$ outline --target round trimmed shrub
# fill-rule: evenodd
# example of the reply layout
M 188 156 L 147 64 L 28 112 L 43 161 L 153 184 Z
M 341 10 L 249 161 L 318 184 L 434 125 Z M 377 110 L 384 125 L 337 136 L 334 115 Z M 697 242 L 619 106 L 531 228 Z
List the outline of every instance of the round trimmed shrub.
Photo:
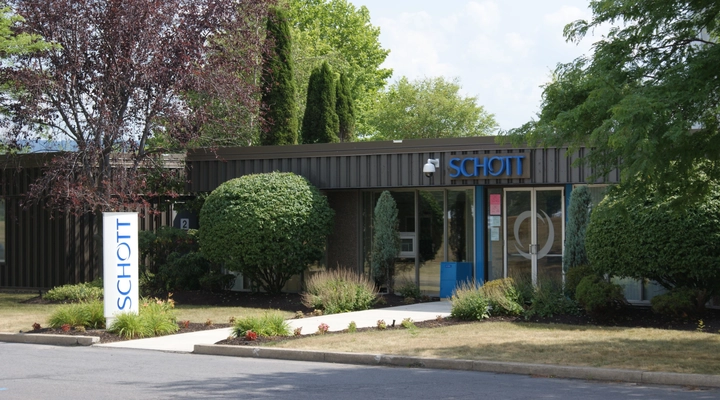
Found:
M 711 295 L 720 292 L 720 191 L 716 186 L 701 202 L 685 205 L 681 208 L 675 203 L 676 197 L 638 201 L 617 193 L 609 196 L 594 209 L 586 238 L 586 247 L 591 266 L 599 274 L 640 279 L 646 278 L 657 282 L 668 290 L 678 287 L 684 287 L 699 291 L 698 303 L 701 307 Z
M 626 303 L 623 293 L 622 287 L 614 283 L 609 282 L 603 278 L 597 275 L 590 275 L 583 278 L 578 285 L 575 294 L 577 302 L 590 314 L 598 317 L 603 316 L 616 309 Z
M 658 314 L 675 318 L 683 318 L 694 314 L 697 309 L 695 302 L 696 292 L 687 288 L 676 288 L 668 292 L 651 298 L 651 307 L 653 311 Z
M 200 223 L 199 236 L 202 254 L 210 261 L 224 265 L 227 269 L 239 272 L 269 293 L 278 293 L 293 276 L 301 273 L 323 256 L 327 236 L 332 232 L 334 212 L 329 206 L 326 198 L 306 179 L 292 173 L 274 173 L 248 175 L 225 182 L 213 191 L 207 198 L 200 213 Z

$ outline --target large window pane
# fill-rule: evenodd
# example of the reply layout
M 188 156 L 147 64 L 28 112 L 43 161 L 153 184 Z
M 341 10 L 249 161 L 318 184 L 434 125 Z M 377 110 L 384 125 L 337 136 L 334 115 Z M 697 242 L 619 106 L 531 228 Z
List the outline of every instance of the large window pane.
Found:
M 444 191 L 419 191 L 419 215 L 420 219 L 419 230 L 418 250 L 420 262 L 419 276 L 420 282 L 419 281 L 421 291 L 428 295 L 435 296 L 439 295 L 440 281 L 440 263 L 445 261 L 444 246 Z
M 473 208 L 474 201 L 473 190 L 470 189 L 457 191 L 453 190 L 448 191 L 448 219 L 447 223 L 448 239 L 448 261 L 461 262 L 470 262 L 474 260 L 474 234 L 473 236 L 474 222 Z

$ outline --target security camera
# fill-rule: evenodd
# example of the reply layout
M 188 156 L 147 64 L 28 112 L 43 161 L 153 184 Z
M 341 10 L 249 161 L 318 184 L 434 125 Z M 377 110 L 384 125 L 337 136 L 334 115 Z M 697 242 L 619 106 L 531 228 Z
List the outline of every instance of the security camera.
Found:
M 432 177 L 436 170 L 436 168 L 439 168 L 439 159 L 428 159 L 427 163 L 424 165 L 423 170 L 425 176 L 429 178 Z

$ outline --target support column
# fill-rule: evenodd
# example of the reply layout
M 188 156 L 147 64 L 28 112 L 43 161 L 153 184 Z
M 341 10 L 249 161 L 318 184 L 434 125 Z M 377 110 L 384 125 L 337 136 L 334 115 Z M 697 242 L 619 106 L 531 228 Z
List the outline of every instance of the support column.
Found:
M 480 285 L 484 284 L 485 279 L 486 263 L 485 253 L 486 239 L 485 237 L 487 229 L 486 217 L 485 213 L 486 209 L 485 202 L 485 190 L 484 186 L 475 186 L 474 201 L 475 225 L 475 280 L 476 284 Z

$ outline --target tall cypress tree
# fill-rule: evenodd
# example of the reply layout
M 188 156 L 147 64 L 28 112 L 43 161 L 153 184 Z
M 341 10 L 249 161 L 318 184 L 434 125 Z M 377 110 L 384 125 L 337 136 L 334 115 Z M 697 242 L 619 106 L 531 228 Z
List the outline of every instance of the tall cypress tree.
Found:
M 336 94 L 336 111 L 339 121 L 339 140 L 342 142 L 348 142 L 353 140 L 355 135 L 355 111 L 349 83 L 345 73 L 341 73 L 337 83 Z
M 327 62 L 323 62 L 322 66 L 314 69 L 310 77 L 308 89 L 305 113 L 303 118 L 301 131 L 302 143 L 308 144 L 317 143 L 325 143 L 338 142 L 339 121 L 335 108 L 336 99 L 335 97 L 336 93 L 334 76 Z
M 260 135 L 260 145 L 282 145 L 297 144 L 297 106 L 295 100 L 295 90 L 296 92 L 291 54 L 291 34 L 285 11 L 276 7 L 271 7 L 267 21 L 267 28 L 268 36 L 274 41 L 274 45 L 265 56 L 264 61 L 262 79 L 263 90 L 262 101 L 262 110 L 264 118 L 264 123 Z
M 571 268 L 582 265 L 588 265 L 588 260 L 585 245 L 586 230 L 590 220 L 590 216 L 592 200 L 587 186 L 581 186 L 572 190 L 568 214 L 567 228 L 565 243 L 565 254 L 563 258 L 563 268 L 566 272 Z

